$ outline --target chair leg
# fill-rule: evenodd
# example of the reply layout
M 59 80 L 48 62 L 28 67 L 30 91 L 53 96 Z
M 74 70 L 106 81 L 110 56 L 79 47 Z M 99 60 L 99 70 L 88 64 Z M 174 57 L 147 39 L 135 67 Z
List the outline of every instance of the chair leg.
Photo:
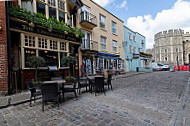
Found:
M 77 96 L 76 91 L 74 93 L 77 100 Z
M 87 85 L 86 87 L 86 93 L 87 91 Z
M 30 108 L 32 105 L 32 95 L 30 98 Z
M 34 95 L 34 104 L 36 101 L 36 97 Z
M 79 89 L 79 94 L 80 96 L 81 92 L 80 90 L 82 89 Z
M 113 91 L 112 86 L 112 84 L 110 84 L 111 88 L 112 92 Z
M 59 111 L 59 100 L 57 101 L 58 109 Z
M 42 101 L 42 110 L 44 113 L 44 101 Z

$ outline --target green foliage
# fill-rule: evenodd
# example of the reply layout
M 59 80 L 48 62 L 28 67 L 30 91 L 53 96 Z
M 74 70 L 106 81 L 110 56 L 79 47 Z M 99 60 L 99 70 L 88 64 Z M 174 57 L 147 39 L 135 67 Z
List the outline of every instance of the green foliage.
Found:
M 70 66 L 75 64 L 76 62 L 74 57 L 72 56 L 66 56 L 68 57 L 64 57 L 62 60 L 62 65 Z
M 151 56 L 153 55 L 148 53 L 142 52 L 140 52 L 140 54 L 147 56 L 153 57 Z
M 41 84 L 43 82 L 41 81 L 32 81 L 32 84 L 37 85 Z
M 45 59 L 44 58 L 39 56 L 40 57 L 33 56 L 29 56 L 31 57 L 27 57 L 27 60 L 26 65 L 27 63 L 30 67 L 34 67 L 37 68 L 41 66 L 44 66 L 45 62 Z
M 74 33 L 76 36 L 83 37 L 84 35 L 81 30 L 81 29 L 75 27 L 72 29 L 70 25 L 65 23 L 66 22 L 61 21 L 61 22 L 56 19 L 52 18 L 50 18 L 46 19 L 46 16 L 40 13 L 30 13 L 32 12 L 25 10 L 27 9 L 20 8 L 16 6 L 16 7 L 12 5 L 11 5 L 9 9 L 9 12 L 11 16 L 24 20 L 29 21 L 27 22 L 32 22 L 36 25 L 41 25 L 47 28 L 49 28 L 63 32 L 65 31 L 69 33 Z
M 84 37 L 84 33 L 81 31 L 82 30 L 75 27 L 74 28 L 74 34 L 77 36 Z
M 73 82 L 74 81 L 74 77 L 72 76 L 68 76 L 66 77 L 65 78 L 66 82 Z

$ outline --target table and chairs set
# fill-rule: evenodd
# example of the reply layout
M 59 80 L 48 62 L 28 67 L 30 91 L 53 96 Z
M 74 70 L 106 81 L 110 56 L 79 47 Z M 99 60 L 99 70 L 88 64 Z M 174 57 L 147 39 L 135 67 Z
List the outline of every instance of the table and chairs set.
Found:
M 74 77 L 74 81 L 72 83 L 68 83 L 61 77 L 55 77 L 51 78 L 51 81 L 46 81 L 42 82 L 40 87 L 37 91 L 37 89 L 31 81 L 26 82 L 31 93 L 30 102 L 30 106 L 32 106 L 32 101 L 36 102 L 35 101 L 37 96 L 43 95 L 42 96 L 42 111 L 44 111 L 44 107 L 47 102 L 56 102 L 59 110 L 59 104 L 63 101 L 65 101 L 65 93 L 73 92 L 75 96 L 76 100 L 77 98 L 77 92 L 78 92 L 80 96 L 82 88 L 85 88 L 87 93 L 88 90 L 90 93 L 95 92 L 95 96 L 97 96 L 97 93 L 104 93 L 105 95 L 105 88 L 106 86 L 108 90 L 109 89 L 111 88 L 112 91 L 112 83 L 111 85 L 112 76 L 110 73 L 106 79 L 104 76 L 98 75 L 93 75 L 85 77 L 75 78 Z

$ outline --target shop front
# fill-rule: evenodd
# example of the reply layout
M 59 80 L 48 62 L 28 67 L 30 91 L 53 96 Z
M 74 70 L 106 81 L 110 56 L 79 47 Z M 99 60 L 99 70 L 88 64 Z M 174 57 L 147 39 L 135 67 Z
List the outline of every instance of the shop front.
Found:
M 15 18 L 10 18 L 10 43 L 11 47 L 10 52 L 11 52 L 10 61 L 11 76 L 10 79 L 11 83 L 9 89 L 14 93 L 15 90 L 22 90 L 26 88 L 25 82 L 28 81 L 34 80 L 35 74 L 35 68 L 29 65 L 30 60 L 29 60 L 31 56 L 42 57 L 45 61 L 45 63 L 40 65 L 38 69 L 38 81 L 50 80 L 51 77 L 58 76 L 64 77 L 70 74 L 74 76 L 78 76 L 79 72 L 78 59 L 78 50 L 81 44 L 81 39 L 72 34 L 64 34 L 64 32 L 57 31 L 43 27 L 37 26 L 31 27 L 24 22 L 26 21 L 22 21 Z M 75 57 L 76 65 L 72 68 L 66 65 L 62 63 L 63 59 L 68 56 L 71 56 Z M 57 69 L 52 70 L 49 68 L 53 68 L 53 67 Z
M 123 72 L 124 72 L 124 62 L 120 57 L 120 55 L 111 54 L 105 53 L 98 53 L 98 56 L 96 56 L 96 73 L 99 74 L 104 74 L 106 77 L 109 73 L 112 74 L 117 74 Z

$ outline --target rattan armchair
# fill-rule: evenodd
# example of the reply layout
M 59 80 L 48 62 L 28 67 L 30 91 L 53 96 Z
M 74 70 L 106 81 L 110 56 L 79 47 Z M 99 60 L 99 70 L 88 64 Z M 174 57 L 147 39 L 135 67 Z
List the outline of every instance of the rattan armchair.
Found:
M 45 83 L 41 85 L 42 97 L 42 111 L 44 111 L 44 107 L 45 103 L 50 102 L 56 102 L 58 106 L 58 110 L 59 108 L 59 99 L 58 84 L 56 83 L 49 83 L 47 84 Z

